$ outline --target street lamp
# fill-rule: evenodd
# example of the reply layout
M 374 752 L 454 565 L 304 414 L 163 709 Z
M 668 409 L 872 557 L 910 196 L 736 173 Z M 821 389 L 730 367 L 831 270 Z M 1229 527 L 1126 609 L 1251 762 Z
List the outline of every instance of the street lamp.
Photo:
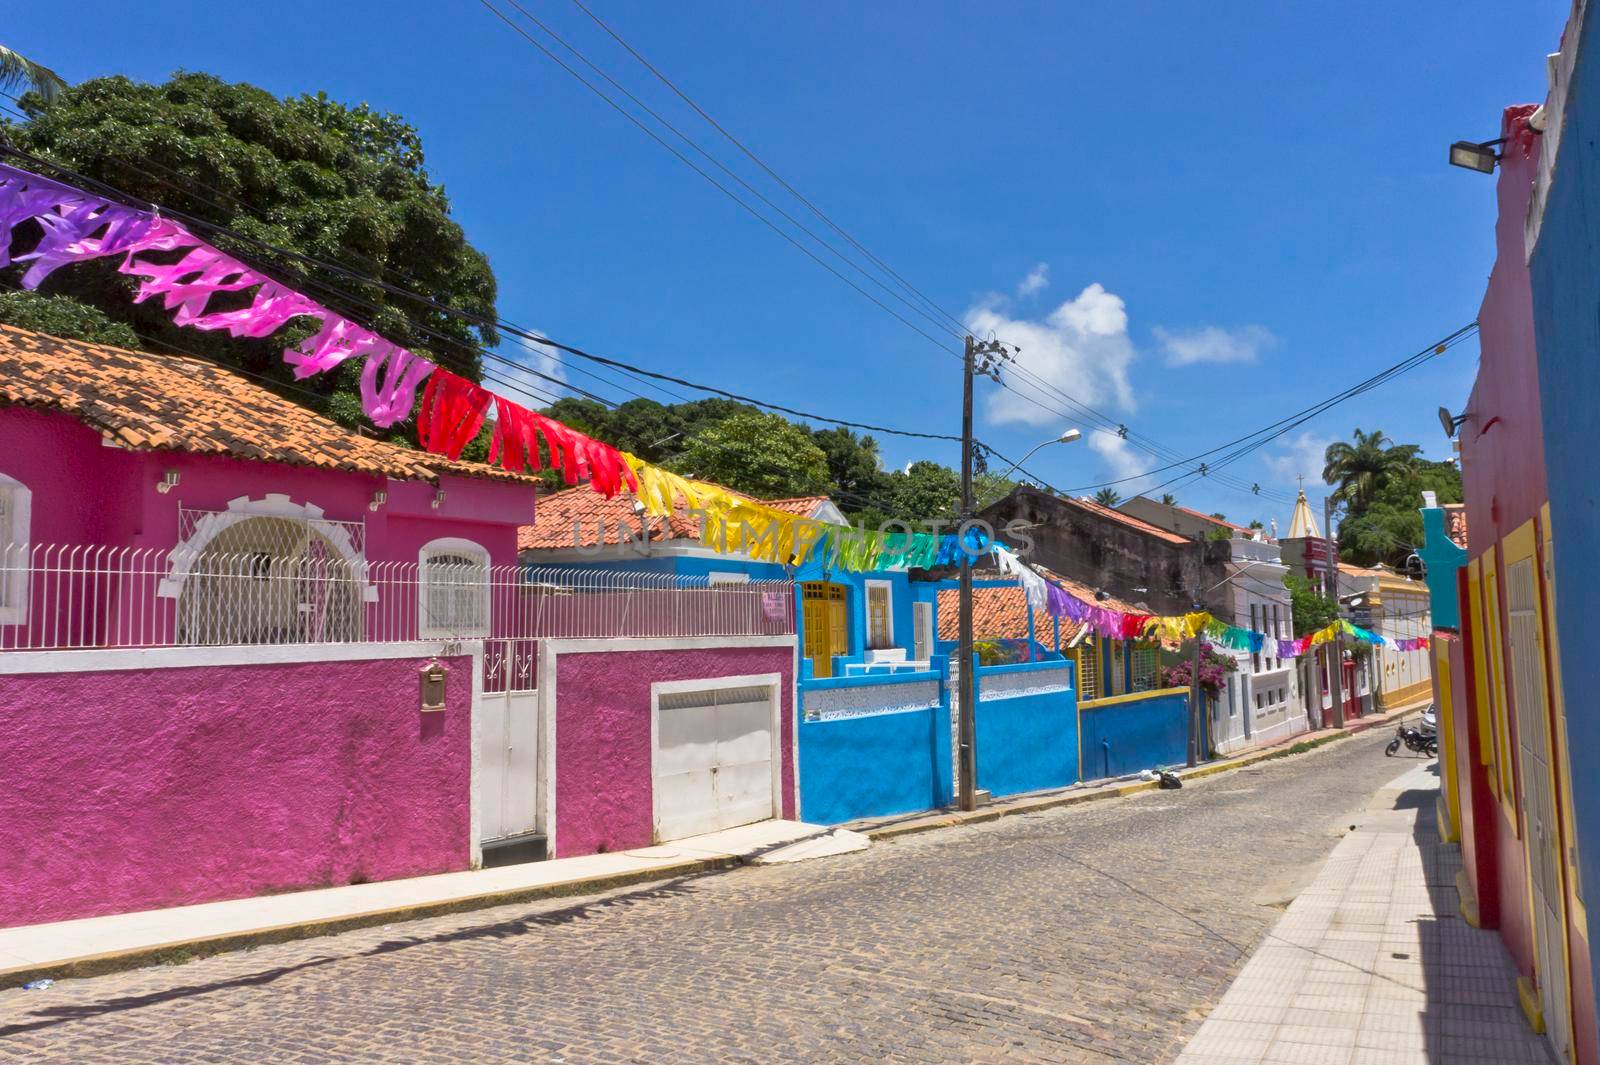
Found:
M 1000 474 L 996 476 L 996 480 L 1003 480 L 1008 474 L 1019 469 L 1035 454 L 1044 448 L 1053 444 L 1069 444 L 1082 438 L 1082 432 L 1076 428 L 1068 428 L 1056 436 L 1041 442 L 1030 450 L 1018 461 L 1014 463 Z M 980 502 L 974 509 L 981 509 L 987 502 Z
M 1505 137 L 1491 141 L 1478 143 L 1465 141 L 1454 142 L 1449 148 L 1449 161 L 1451 165 L 1484 173 L 1492 173 L 1501 156 L 1494 150 L 1497 146 L 1505 143 Z

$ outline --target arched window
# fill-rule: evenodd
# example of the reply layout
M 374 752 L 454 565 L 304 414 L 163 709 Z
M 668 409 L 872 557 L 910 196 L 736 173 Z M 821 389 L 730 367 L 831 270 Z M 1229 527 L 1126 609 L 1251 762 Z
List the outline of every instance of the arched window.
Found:
M 481 545 L 461 538 L 440 538 L 423 545 L 419 558 L 419 638 L 483 637 L 489 635 L 490 621 L 489 584 L 489 554 Z
M 217 531 L 189 561 L 178 595 L 178 642 L 188 644 L 273 644 L 356 641 L 361 639 L 363 616 L 363 584 L 359 575 L 322 529 L 307 521 L 275 516 L 244 516 Z
M 30 557 L 31 491 L 19 481 L 0 473 L 0 624 L 21 624 L 25 619 L 28 602 L 28 582 Z

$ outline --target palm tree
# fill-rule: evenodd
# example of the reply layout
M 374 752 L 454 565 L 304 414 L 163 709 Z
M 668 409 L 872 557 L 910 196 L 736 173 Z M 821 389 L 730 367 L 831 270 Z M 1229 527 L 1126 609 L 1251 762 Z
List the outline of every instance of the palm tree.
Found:
M 1366 431 L 1355 429 L 1353 442 L 1335 442 L 1326 448 L 1323 475 L 1325 483 L 1336 487 L 1332 497 L 1358 511 L 1364 510 L 1377 493 L 1393 479 L 1413 472 L 1420 449 L 1418 445 L 1397 445 L 1380 430 Z
M 1093 497 L 1095 502 L 1106 507 L 1115 507 L 1121 500 L 1120 494 L 1114 489 L 1110 487 L 1103 487 Z
M 1172 506 L 1176 505 L 1176 498 L 1174 494 L 1170 493 L 1164 493 L 1161 498 L 1161 504 L 1168 506 Z
M 48 68 L 3 45 L 0 45 L 0 88 L 10 92 L 21 90 L 35 92 L 48 103 L 69 86 L 64 79 Z

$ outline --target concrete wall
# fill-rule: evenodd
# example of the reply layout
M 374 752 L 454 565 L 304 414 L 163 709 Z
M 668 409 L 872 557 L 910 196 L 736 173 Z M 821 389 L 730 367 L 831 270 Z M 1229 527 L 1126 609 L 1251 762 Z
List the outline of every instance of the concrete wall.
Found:
M 540 693 L 546 733 L 546 824 L 551 827 L 553 855 L 562 857 L 651 846 L 653 836 L 652 715 L 651 686 L 654 682 L 779 674 L 781 817 L 795 816 L 794 642 L 792 637 L 705 637 L 680 639 L 541 640 Z
M 997 797 L 1022 792 L 1067 786 L 1079 780 L 1077 707 L 1073 662 L 1049 661 L 976 668 L 977 701 L 976 714 L 977 785 Z
M 941 672 L 802 680 L 799 737 L 802 820 L 825 824 L 921 811 L 945 806 L 952 801 L 950 690 Z
M 1597 1061 L 1594 987 L 1600 984 L 1600 952 L 1590 949 L 1600 941 L 1600 905 L 1595 898 L 1600 879 L 1600 774 L 1585 766 L 1587 753 L 1600 750 L 1600 713 L 1587 696 L 1600 686 L 1600 656 L 1587 654 L 1585 645 L 1600 598 L 1600 491 L 1594 468 L 1594 443 L 1600 423 L 1600 384 L 1595 371 L 1595 352 L 1600 349 L 1600 321 L 1595 312 L 1595 278 L 1600 275 L 1600 255 L 1593 220 L 1600 217 L 1600 163 L 1593 146 L 1600 138 L 1600 40 L 1592 3 L 1581 27 L 1569 24 L 1562 51 L 1576 48 L 1576 65 L 1565 104 L 1565 123 L 1537 243 L 1530 258 L 1533 319 L 1539 355 L 1537 365 L 1544 464 L 1547 471 L 1557 630 L 1560 635 L 1559 690 L 1566 693 L 1564 728 L 1571 757 L 1570 810 L 1576 829 L 1581 880 L 1588 888 L 1587 936 L 1571 935 L 1578 1034 L 1588 1038 L 1589 1061 Z M 1580 989 L 1579 973 L 1589 976 L 1589 987 Z
M 0 655 L 0 730 L 7 736 L 0 752 L 0 838 L 0 927 L 466 869 L 470 859 L 472 657 L 447 658 L 446 711 L 420 713 L 418 670 L 430 659 L 418 656 L 249 664 L 167 665 L 200 661 L 222 662 L 229 649 L 140 652 L 83 651 Z M 46 672 L 14 673 L 22 660 L 53 663 Z
M 998 530 L 1014 519 L 1038 525 L 1029 531 L 1035 543 L 1029 558 L 1061 574 L 1133 603 L 1144 602 L 1157 614 L 1183 614 L 1192 608 L 1191 591 L 1209 586 L 1203 577 L 1199 546 L 1192 543 L 1173 543 L 1032 488 L 1023 487 L 982 511 L 981 516 Z
M 1083 703 L 1078 710 L 1082 742 L 1082 777 L 1086 780 L 1129 774 L 1143 770 L 1184 764 L 1187 758 L 1188 710 L 1188 689 L 1178 688 L 1121 696 Z
M 1466 408 L 1470 415 L 1459 431 L 1470 560 L 1490 560 L 1496 572 L 1497 627 L 1499 640 L 1487 639 L 1487 657 L 1501 663 L 1489 671 L 1487 690 L 1502 687 L 1510 749 L 1516 750 L 1516 712 L 1510 683 L 1508 598 L 1500 542 L 1513 530 L 1536 517 L 1547 496 L 1530 283 L 1523 250 L 1523 227 L 1537 158 L 1518 131 L 1532 107 L 1507 109 L 1501 134 L 1511 136 L 1498 170 L 1496 239 L 1497 255 L 1479 312 L 1481 353 L 1477 378 Z M 1492 846 L 1480 848 L 1497 859 L 1491 868 L 1502 936 L 1522 975 L 1532 977 L 1534 966 L 1525 852 L 1514 808 L 1486 794 L 1487 804 L 1474 819 L 1475 830 L 1495 836 Z M 1479 724 L 1488 724 L 1489 717 L 1474 715 Z

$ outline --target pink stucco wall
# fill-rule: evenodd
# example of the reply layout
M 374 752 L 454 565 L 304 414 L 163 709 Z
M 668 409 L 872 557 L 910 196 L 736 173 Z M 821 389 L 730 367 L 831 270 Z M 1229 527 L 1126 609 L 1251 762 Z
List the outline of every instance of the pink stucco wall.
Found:
M 0 927 L 463 869 L 470 863 L 471 658 L 448 658 L 447 710 L 420 713 L 418 672 L 426 658 L 15 675 L 0 680 L 0 866 Z
M 651 725 L 651 685 L 655 682 L 777 673 L 780 677 L 782 817 L 794 818 L 794 651 L 791 645 L 775 647 L 731 646 L 705 649 L 631 650 L 562 653 L 556 656 L 556 848 L 558 857 L 624 850 L 651 845 L 653 829 Z
M 133 452 L 104 445 L 98 433 L 67 415 L 16 408 L 0 408 L 0 473 L 22 482 L 33 494 L 30 542 L 168 548 L 177 544 L 180 505 L 201 510 L 221 510 L 241 495 L 257 501 L 270 493 L 285 494 L 296 504 L 315 504 L 331 520 L 365 522 L 368 561 L 417 561 L 419 547 L 436 537 L 462 537 L 483 545 L 496 565 L 516 562 L 516 528 L 533 520 L 533 485 L 445 475 L 440 480 L 446 498 L 434 508 L 434 484 L 389 480 L 382 476 L 214 456 L 160 452 Z M 166 494 L 154 488 L 167 469 L 179 472 L 180 484 Z M 367 506 L 378 489 L 387 491 L 388 502 L 374 512 Z

